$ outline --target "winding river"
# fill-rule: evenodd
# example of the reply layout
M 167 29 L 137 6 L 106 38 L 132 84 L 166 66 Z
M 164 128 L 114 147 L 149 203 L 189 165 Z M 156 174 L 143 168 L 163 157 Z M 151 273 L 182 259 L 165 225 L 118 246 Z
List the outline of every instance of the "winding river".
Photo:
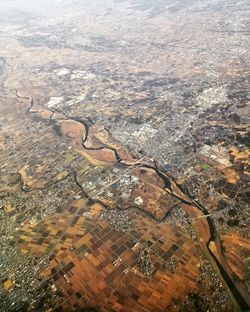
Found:
M 162 190 L 180 201 L 179 205 L 183 208 L 190 218 L 195 231 L 199 239 L 199 244 L 204 254 L 210 262 L 228 291 L 238 311 L 248 311 L 250 304 L 250 300 L 247 291 L 242 282 L 233 280 L 233 272 L 228 263 L 223 252 L 221 240 L 212 218 L 207 209 L 200 204 L 183 191 L 180 185 L 177 184 L 172 177 L 158 168 L 157 164 L 146 164 L 135 159 L 130 155 L 125 153 L 123 148 L 117 150 L 110 142 L 91 145 L 92 140 L 90 136 L 91 131 L 95 125 L 79 117 L 69 117 L 60 112 L 55 112 L 48 109 L 39 107 L 34 110 L 34 99 L 19 95 L 16 90 L 16 96 L 19 98 L 29 102 L 29 106 L 26 111 L 30 114 L 35 114 L 39 116 L 44 120 L 49 120 L 60 135 L 68 137 L 78 149 L 81 148 L 85 151 L 109 151 L 114 157 L 113 163 L 116 164 L 118 163 L 125 167 L 135 166 L 147 170 L 153 170 L 157 176 L 161 179 L 164 184 Z M 75 128 L 84 128 L 84 135 L 72 137 L 67 131 L 67 122 L 74 123 Z M 88 199 L 93 200 L 85 191 L 77 180 L 77 173 L 74 173 L 76 183 L 81 188 L 83 193 Z M 104 203 L 100 202 L 105 208 L 109 208 Z M 155 217 L 149 214 L 153 219 Z

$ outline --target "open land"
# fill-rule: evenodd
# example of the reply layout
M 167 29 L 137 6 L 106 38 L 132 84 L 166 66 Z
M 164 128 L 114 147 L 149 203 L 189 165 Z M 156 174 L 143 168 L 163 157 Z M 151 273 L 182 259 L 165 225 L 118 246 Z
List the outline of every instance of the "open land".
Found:
M 199 0 L 132 0 L 50 1 L 12 0 L 0 2 L 0 288 L 0 311 L 141 311 L 145 312 L 170 311 L 248 311 L 250 304 L 249 289 L 250 285 L 249 198 L 250 167 L 249 18 L 250 4 L 245 0 Z

